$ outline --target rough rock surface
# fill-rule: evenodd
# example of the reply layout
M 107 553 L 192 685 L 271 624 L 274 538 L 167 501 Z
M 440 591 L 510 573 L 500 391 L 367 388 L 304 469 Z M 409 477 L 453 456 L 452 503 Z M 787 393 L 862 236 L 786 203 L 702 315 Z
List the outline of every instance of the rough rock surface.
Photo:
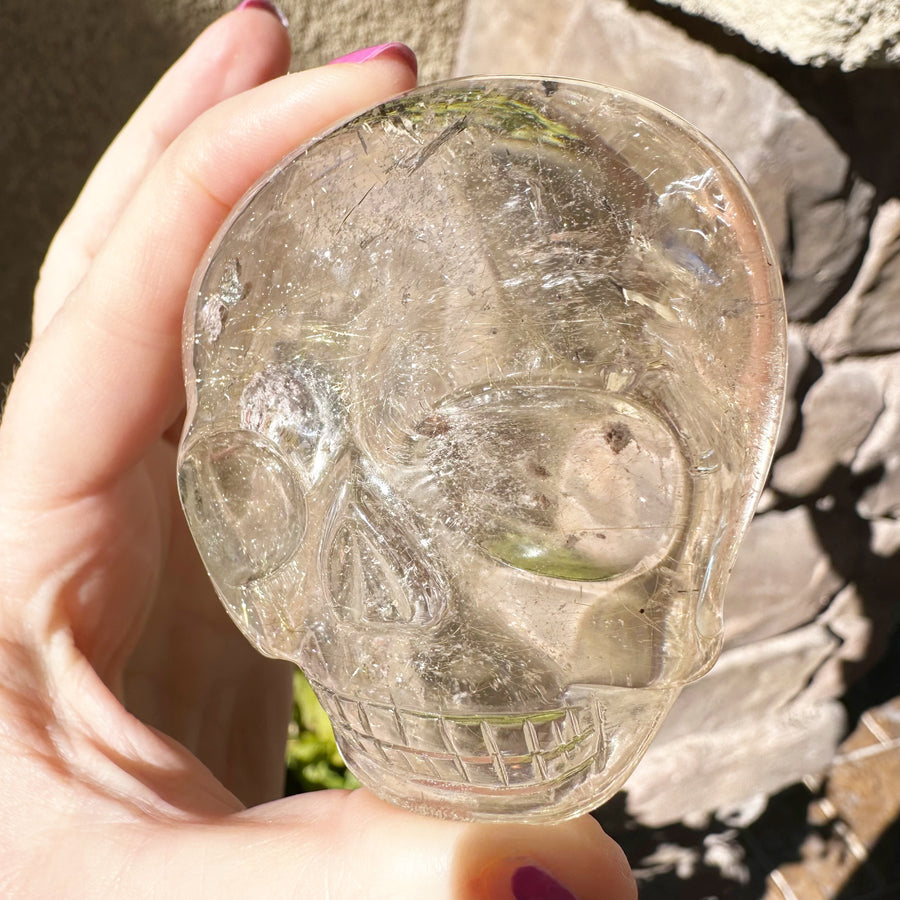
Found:
M 900 64 L 900 7 L 892 0 L 781 0 L 777 3 L 763 3 L 758 0 L 658 0 L 663 3 L 679 6 L 687 12 L 706 17 L 742 34 L 769 51 L 783 53 L 796 63 L 819 65 L 837 62 L 847 71 L 864 65 Z
M 750 526 L 726 591 L 725 606 L 725 624 L 726 646 L 737 646 L 777 635 L 811 621 L 824 609 L 842 586 L 844 580 L 835 569 L 817 533 L 812 515 L 806 507 L 798 506 L 785 510 L 773 510 L 757 516 Z
M 156 0 L 149 2 L 106 3 L 101 0 L 45 0 L 39 4 L 7 0 L 2 3 L 0 106 L 5 121 L 0 140 L 0 201 L 5 212 L 0 221 L 0 267 L 4 300 L 0 307 L 0 386 L 8 382 L 15 355 L 23 351 L 29 331 L 31 296 L 46 246 L 102 152 L 161 74 L 211 20 L 237 5 L 237 0 Z M 405 40 L 418 51 L 423 82 L 449 75 L 466 0 L 277 0 L 290 19 L 295 69 L 315 66 L 356 49 L 391 40 Z
M 672 744 L 654 745 L 640 764 L 638 772 L 627 784 L 627 812 L 648 826 L 657 826 L 688 817 L 698 809 L 698 794 L 704 798 L 715 798 L 717 807 L 736 805 L 753 794 L 774 792 L 796 780 L 798 772 L 816 772 L 825 770 L 845 729 L 843 707 L 834 701 L 803 705 L 797 704 L 774 711 L 757 720 L 746 719 L 726 732 L 714 731 L 691 734 Z M 715 759 L 715 766 L 709 764 L 709 758 Z
M 771 479 L 772 486 L 782 493 L 797 497 L 810 496 L 821 488 L 830 474 L 840 465 L 849 467 L 884 408 L 884 394 L 863 362 L 850 362 L 829 367 L 808 391 L 802 405 L 802 423 L 799 441 L 795 449 L 780 458 L 774 466 Z
M 809 342 L 819 356 L 831 360 L 850 355 L 864 355 L 900 351 L 900 305 L 897 301 L 897 285 L 900 281 L 900 198 L 890 198 L 880 207 L 872 223 L 866 252 L 856 277 L 847 292 L 827 316 L 810 329 Z
M 815 623 L 775 637 L 725 651 L 711 673 L 704 679 L 686 687 L 676 703 L 677 707 L 663 725 L 655 741 L 656 750 L 668 745 L 671 752 L 673 743 L 709 732 L 720 732 L 724 734 L 749 722 L 757 722 L 776 710 L 784 708 L 806 690 L 812 677 L 837 647 L 840 639 L 823 624 Z
M 777 443 L 777 449 L 782 451 L 792 438 L 794 429 L 798 424 L 799 405 L 797 398 L 802 378 L 806 372 L 810 362 L 810 353 L 804 341 L 793 330 L 789 330 L 788 337 L 788 344 L 787 373 L 785 390 L 786 394 L 782 421 Z
M 655 829 L 634 826 L 624 809 L 604 808 L 601 816 L 606 827 L 622 842 L 638 878 L 641 900 L 670 900 L 675 897 L 726 900 L 814 900 L 876 900 L 900 897 L 900 725 L 900 696 L 885 702 L 877 702 L 862 713 L 849 736 L 844 740 L 821 777 L 810 778 L 773 797 L 758 794 L 704 821 L 683 819 L 679 823 Z
M 456 67 L 458 72 L 499 73 L 543 72 L 597 81 L 642 94 L 681 115 L 714 140 L 724 150 L 748 182 L 774 244 L 784 275 L 789 313 L 796 319 L 808 318 L 827 303 L 864 246 L 874 190 L 850 165 L 847 157 L 834 138 L 779 85 L 756 68 L 690 38 L 678 28 L 646 12 L 637 12 L 623 0 L 553 1 L 536 10 L 530 0 L 509 0 L 501 4 L 471 0 Z

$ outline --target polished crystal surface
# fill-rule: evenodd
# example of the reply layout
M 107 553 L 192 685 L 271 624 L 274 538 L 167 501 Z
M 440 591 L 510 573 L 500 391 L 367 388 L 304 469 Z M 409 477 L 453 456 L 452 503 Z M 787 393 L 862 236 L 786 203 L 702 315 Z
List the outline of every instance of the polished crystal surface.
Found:
M 179 487 L 188 521 L 218 593 L 239 627 L 262 652 L 300 664 L 332 719 L 340 749 L 357 778 L 384 797 L 421 812 L 462 818 L 555 820 L 587 811 L 611 796 L 634 767 L 681 688 L 711 667 L 720 648 L 723 587 L 767 470 L 781 408 L 784 362 L 784 310 L 777 269 L 751 202 L 733 168 L 708 141 L 674 115 L 633 95 L 586 83 L 518 78 L 459 80 L 420 89 L 358 116 L 291 155 L 252 189 L 222 228 L 195 280 L 184 328 L 188 413 L 179 459 Z

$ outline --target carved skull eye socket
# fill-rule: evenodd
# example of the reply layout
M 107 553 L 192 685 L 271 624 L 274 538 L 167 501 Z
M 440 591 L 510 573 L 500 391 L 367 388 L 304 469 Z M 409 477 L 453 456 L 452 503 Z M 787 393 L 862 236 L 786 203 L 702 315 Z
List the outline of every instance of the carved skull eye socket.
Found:
M 341 449 L 343 416 L 339 394 L 326 373 L 312 365 L 275 363 L 268 365 L 249 379 L 241 395 L 240 407 L 242 428 L 264 435 L 298 466 L 307 487 L 313 486 Z
M 226 585 L 236 587 L 273 572 L 295 553 L 302 537 L 306 519 L 305 503 L 291 471 L 276 448 L 266 438 L 252 432 L 235 430 L 216 432 L 202 436 L 184 449 L 179 467 L 179 489 L 186 514 L 208 570 Z
M 439 519 L 451 529 L 464 533 L 487 554 L 505 564 L 540 575 L 575 581 L 603 581 L 658 562 L 667 552 L 685 523 L 689 485 L 683 455 L 669 428 L 654 413 L 614 395 L 582 388 L 523 386 L 481 390 L 441 406 L 419 426 L 413 441 L 414 473 L 410 493 L 419 510 Z

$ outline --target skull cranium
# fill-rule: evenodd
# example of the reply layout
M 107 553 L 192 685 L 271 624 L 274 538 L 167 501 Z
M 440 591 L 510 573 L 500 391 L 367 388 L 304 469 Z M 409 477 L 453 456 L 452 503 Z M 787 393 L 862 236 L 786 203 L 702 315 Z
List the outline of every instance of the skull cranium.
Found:
M 722 588 L 767 470 L 780 411 L 784 361 L 784 315 L 776 266 L 740 179 L 716 150 L 688 126 L 647 101 L 595 85 L 530 78 L 454 81 L 413 92 L 354 119 L 291 156 L 252 190 L 222 229 L 195 281 L 185 343 L 189 406 L 179 462 L 179 485 L 188 521 L 214 583 L 232 617 L 262 652 L 293 660 L 305 670 L 331 717 L 342 754 L 362 781 L 387 798 L 421 811 L 455 817 L 558 819 L 591 809 L 618 788 L 636 763 L 683 685 L 711 667 L 720 648 Z

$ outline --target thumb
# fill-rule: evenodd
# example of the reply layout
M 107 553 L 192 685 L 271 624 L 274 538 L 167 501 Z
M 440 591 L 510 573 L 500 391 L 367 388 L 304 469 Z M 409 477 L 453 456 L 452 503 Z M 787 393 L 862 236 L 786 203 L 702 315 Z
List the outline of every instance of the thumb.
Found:
M 393 807 L 363 789 L 351 792 L 331 791 L 289 798 L 233 815 L 227 827 L 187 826 L 190 834 L 172 842 L 178 855 L 173 859 L 171 845 L 165 848 L 167 882 L 185 886 L 182 896 L 327 898 L 331 900 L 595 900 L 635 900 L 636 887 L 622 851 L 589 816 L 553 825 L 459 823 L 427 818 Z

